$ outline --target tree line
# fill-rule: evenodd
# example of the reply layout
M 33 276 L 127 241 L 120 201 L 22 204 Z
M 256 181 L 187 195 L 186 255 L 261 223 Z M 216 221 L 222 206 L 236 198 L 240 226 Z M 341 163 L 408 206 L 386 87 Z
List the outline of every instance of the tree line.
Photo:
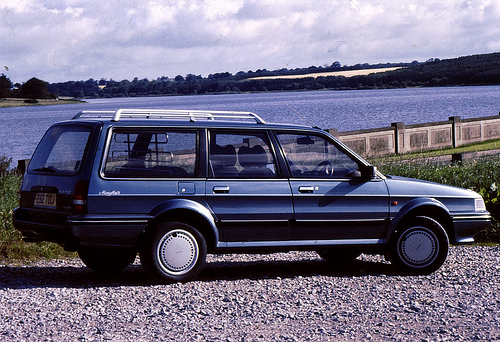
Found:
M 358 64 L 351 66 L 343 66 L 337 61 L 326 67 L 311 66 L 307 68 L 270 70 L 262 69 L 232 74 L 228 72 L 211 74 L 206 77 L 190 74 L 184 76 L 178 75 L 173 78 L 163 76 L 153 80 L 135 78 L 131 81 L 127 80 L 118 81 L 102 79 L 98 81 L 93 79 L 85 81 L 71 81 L 51 84 L 34 78 L 23 84 L 13 87 L 9 79 L 3 73 L 0 79 L 0 98 L 10 97 L 49 98 L 60 96 L 66 96 L 78 98 L 101 98 L 147 96 L 181 95 L 275 91 L 288 91 L 334 89 L 340 90 L 446 86 L 463 85 L 489 85 L 500 84 L 500 52 L 449 59 L 430 59 L 424 62 L 373 64 Z M 323 72 L 380 68 L 386 67 L 401 67 L 394 71 L 349 77 L 337 76 L 308 77 L 291 79 L 253 79 L 257 77 L 271 76 L 304 75 Z

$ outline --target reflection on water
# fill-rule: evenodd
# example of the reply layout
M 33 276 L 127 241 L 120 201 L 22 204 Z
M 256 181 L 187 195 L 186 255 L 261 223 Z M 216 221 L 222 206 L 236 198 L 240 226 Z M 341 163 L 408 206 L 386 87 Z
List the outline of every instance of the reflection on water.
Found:
M 500 108 L 500 86 L 481 86 L 475 87 L 423 88 L 380 90 L 290 92 L 276 93 L 182 96 L 102 99 L 90 100 L 86 103 L 55 106 L 0 108 L 0 154 L 13 158 L 15 164 L 17 159 L 29 159 L 36 145 L 48 127 L 55 122 L 72 118 L 80 110 L 115 110 L 121 108 L 205 109 L 216 110 L 249 111 L 257 113 L 266 121 L 300 124 L 325 128 L 336 128 L 343 131 L 390 126 L 394 122 L 403 122 L 407 124 L 440 121 L 446 121 L 451 116 L 459 116 L 469 118 L 498 115 Z

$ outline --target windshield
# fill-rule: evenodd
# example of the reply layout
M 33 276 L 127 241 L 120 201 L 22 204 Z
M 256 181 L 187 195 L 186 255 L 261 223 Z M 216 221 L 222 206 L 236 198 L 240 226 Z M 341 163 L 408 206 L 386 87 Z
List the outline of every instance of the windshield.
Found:
M 36 150 L 29 165 L 28 172 L 42 173 L 46 173 L 58 175 L 76 175 L 80 170 L 82 164 L 82 160 L 90 137 L 91 127 L 78 125 L 60 125 L 51 127 L 43 137 Z

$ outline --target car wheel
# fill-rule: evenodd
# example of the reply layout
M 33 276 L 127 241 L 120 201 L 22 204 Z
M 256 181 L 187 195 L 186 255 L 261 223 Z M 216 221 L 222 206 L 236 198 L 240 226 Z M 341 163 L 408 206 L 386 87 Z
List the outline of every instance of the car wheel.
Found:
M 140 252 L 141 262 L 144 268 L 161 281 L 174 282 L 184 282 L 194 279 L 199 273 L 205 264 L 207 249 L 205 240 L 201 233 L 190 225 L 180 222 L 166 222 L 158 225 L 154 231 L 146 238 L 146 242 Z
M 408 222 L 404 228 L 397 232 L 391 242 L 390 259 L 392 263 L 402 271 L 413 274 L 429 274 L 439 269 L 446 259 L 448 252 L 449 244 L 446 232 L 439 222 L 429 217 L 423 216 L 418 216 Z
M 118 272 L 122 270 L 132 263 L 134 262 L 137 253 L 135 249 L 108 249 L 98 248 L 82 247 L 78 249 L 78 254 L 83 263 L 92 270 L 102 273 Z
M 327 249 L 317 250 L 318 255 L 323 259 L 328 262 L 334 264 L 346 264 L 351 263 L 361 254 L 359 251 L 351 250 L 339 250 Z

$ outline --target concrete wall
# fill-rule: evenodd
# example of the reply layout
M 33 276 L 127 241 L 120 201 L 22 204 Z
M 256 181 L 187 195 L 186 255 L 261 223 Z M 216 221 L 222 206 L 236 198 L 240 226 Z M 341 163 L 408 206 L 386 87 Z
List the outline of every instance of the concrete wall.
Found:
M 451 147 L 457 147 L 466 144 L 496 139 L 500 139 L 500 116 L 494 116 L 470 119 L 462 119 L 458 116 L 450 117 L 448 121 L 436 122 L 421 124 L 405 125 L 401 122 L 392 123 L 390 127 L 343 132 L 339 132 L 335 129 L 328 129 L 330 133 L 338 138 L 344 143 L 359 154 L 363 156 L 377 156 L 389 154 L 396 154 L 421 151 Z

